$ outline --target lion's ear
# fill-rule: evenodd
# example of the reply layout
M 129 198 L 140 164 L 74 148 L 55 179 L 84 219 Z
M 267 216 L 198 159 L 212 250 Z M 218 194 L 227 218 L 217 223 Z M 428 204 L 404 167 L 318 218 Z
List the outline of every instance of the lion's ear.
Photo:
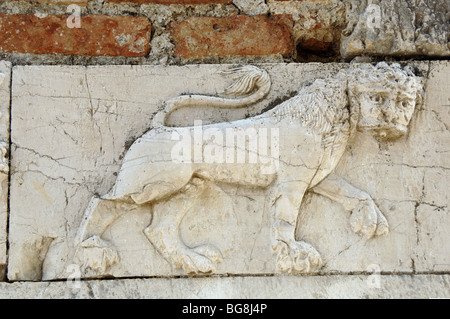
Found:
M 406 72 L 407 76 L 412 78 L 415 83 L 416 99 L 416 104 L 415 108 L 418 109 L 422 109 L 423 103 L 424 90 L 426 82 L 425 78 L 419 75 L 419 71 L 412 66 L 411 65 L 407 65 L 402 69 Z

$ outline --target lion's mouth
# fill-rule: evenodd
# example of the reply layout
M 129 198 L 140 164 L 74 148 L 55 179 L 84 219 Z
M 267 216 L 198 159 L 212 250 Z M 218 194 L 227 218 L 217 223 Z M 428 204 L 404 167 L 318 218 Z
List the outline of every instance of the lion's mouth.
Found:
M 403 125 L 395 123 L 382 123 L 384 124 L 362 126 L 362 130 L 369 132 L 376 139 L 382 141 L 393 140 L 399 138 L 404 135 L 405 135 L 407 131 L 407 127 Z

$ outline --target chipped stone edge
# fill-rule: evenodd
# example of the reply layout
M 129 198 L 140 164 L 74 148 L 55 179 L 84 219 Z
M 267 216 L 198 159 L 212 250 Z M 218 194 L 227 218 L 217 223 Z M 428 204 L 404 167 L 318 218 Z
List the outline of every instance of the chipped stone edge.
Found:
M 374 286 L 373 274 L 367 275 L 298 276 L 270 276 L 213 277 L 201 278 L 161 278 L 106 280 L 93 280 L 79 281 L 76 287 L 76 281 L 66 281 L 31 283 L 30 282 L 0 283 L 0 298 L 5 299 L 19 298 L 24 299 L 120 299 L 124 298 L 143 299 L 190 299 L 205 298 L 214 299 L 218 298 L 227 299 L 301 299 L 342 299 L 365 298 L 376 299 L 395 298 L 400 299 L 423 298 L 450 298 L 450 274 L 436 275 L 431 274 L 417 275 L 378 275 L 379 287 Z
M 0 184 L 0 200 L 4 199 L 7 201 L 6 206 L 6 210 L 5 219 L 0 222 L 1 227 L 5 226 L 5 228 L 0 230 L 0 232 L 4 232 L 4 242 L 0 240 L 0 245 L 4 247 L 0 249 L 0 282 L 6 280 L 6 274 L 8 254 L 8 225 L 9 211 L 8 207 L 9 195 L 9 187 L 3 190 Z M 7 109 L 10 113 L 11 103 L 11 91 L 12 69 L 12 63 L 8 61 L 0 60 L 0 69 L 7 72 L 2 80 L 0 84 L 0 90 L 8 92 L 7 97 L 5 102 L 6 106 L 1 109 Z M 10 140 L 10 116 L 8 113 L 7 118 L 8 123 L 5 131 L 0 133 L 0 143 L 4 143 L 8 144 Z M 9 178 L 9 173 L 0 172 L 0 183 L 3 184 L 9 181 L 5 180 Z M 7 144 L 6 148 L 6 152 L 9 153 L 9 147 Z

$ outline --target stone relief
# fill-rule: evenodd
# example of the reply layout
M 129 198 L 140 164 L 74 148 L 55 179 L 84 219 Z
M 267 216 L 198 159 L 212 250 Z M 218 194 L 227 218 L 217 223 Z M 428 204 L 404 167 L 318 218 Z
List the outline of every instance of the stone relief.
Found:
M 364 54 L 371 55 L 393 55 L 402 56 L 413 55 L 446 56 L 450 55 L 450 48 L 448 35 L 450 30 L 447 13 L 449 9 L 448 1 L 426 0 L 407 0 L 391 1 L 369 0 L 349 0 L 345 2 L 347 9 L 347 28 L 342 32 L 341 52 L 344 57 L 352 57 Z
M 9 114 L 10 110 L 10 97 L 11 93 L 10 89 L 11 77 L 11 64 L 8 62 L 0 61 L 0 281 L 2 281 L 5 275 L 5 270 L 7 266 L 7 244 L 8 236 L 7 232 L 8 216 L 8 205 L 9 183 L 9 132 L 10 127 L 9 126 L 10 118 Z
M 394 140 L 406 134 L 414 110 L 422 96 L 422 82 L 410 69 L 379 62 L 376 66 L 362 65 L 339 72 L 334 78 L 319 79 L 301 89 L 297 95 L 259 115 L 231 122 L 181 127 L 167 126 L 166 118 L 173 112 L 192 105 L 222 108 L 242 108 L 264 99 L 270 90 L 271 82 L 267 72 L 254 66 L 243 66 L 224 72 L 237 80 L 224 91 L 222 96 L 182 95 L 166 101 L 154 118 L 152 129 L 134 141 L 124 158 L 114 186 L 107 194 L 93 197 L 86 210 L 75 241 L 76 257 L 85 273 L 95 275 L 105 274 L 108 268 L 121 261 L 114 245 L 101 237 L 113 222 L 136 206 L 145 206 L 150 212 L 160 206 L 166 207 L 163 214 L 154 215 L 150 224 L 144 231 L 147 238 L 162 256 L 177 268 L 181 268 L 187 273 L 211 273 L 224 256 L 218 248 L 211 244 L 189 247 L 178 230 L 186 214 L 207 187 L 220 199 L 214 209 L 230 210 L 228 197 L 215 183 L 226 183 L 243 187 L 265 188 L 272 221 L 272 247 L 279 272 L 294 274 L 308 273 L 320 269 L 322 263 L 320 255 L 310 243 L 296 240 L 295 232 L 304 196 L 307 192 L 317 193 L 338 202 L 351 213 L 350 222 L 353 231 L 369 238 L 386 234 L 389 230 L 388 222 L 370 195 L 347 182 L 333 172 L 356 131 L 367 132 L 379 140 Z M 208 131 L 209 139 L 195 142 L 197 130 Z M 234 134 L 232 143 L 224 143 L 223 136 Z M 234 143 L 234 138 L 244 135 L 243 144 Z M 182 143 L 193 137 L 194 143 Z

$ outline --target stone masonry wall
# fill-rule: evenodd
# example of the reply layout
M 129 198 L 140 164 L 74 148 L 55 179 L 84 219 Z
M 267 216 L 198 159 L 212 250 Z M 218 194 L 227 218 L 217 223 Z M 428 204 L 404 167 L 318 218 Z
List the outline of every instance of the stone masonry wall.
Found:
M 450 297 L 450 206 L 449 188 L 450 114 L 450 1 L 441 0 L 131 0 L 0 0 L 0 298 L 305 298 L 411 298 Z M 317 191 L 306 191 L 295 228 L 295 239 L 312 244 L 321 255 L 321 268 L 295 272 L 281 272 L 271 245 L 273 223 L 265 189 L 210 181 L 194 186 L 199 197 L 179 223 L 180 237 L 188 247 L 200 247 L 207 243 L 219 247 L 222 260 L 213 271 L 186 271 L 194 266 L 177 266 L 141 231 L 189 197 L 182 194 L 171 204 L 131 207 L 114 202 L 106 211 L 129 210 L 83 248 L 89 249 L 82 264 L 76 243 L 79 227 L 94 198 L 108 193 L 120 175 L 122 163 L 133 142 L 154 126 L 154 120 L 167 100 L 184 94 L 218 95 L 233 82 L 224 75 L 230 69 L 250 64 L 267 72 L 271 82 L 270 92 L 248 108 L 218 110 L 209 105 L 177 110 L 167 121 L 180 128 L 200 119 L 206 124 L 251 119 L 286 101 L 318 79 L 342 79 L 342 72 L 369 69 L 382 61 L 412 72 L 423 87 L 406 133 L 397 140 L 379 140 L 357 128 L 333 172 L 369 196 L 389 222 L 389 234 L 367 240 L 349 219 L 348 209 Z M 69 278 L 81 279 L 76 289 L 66 283 Z

